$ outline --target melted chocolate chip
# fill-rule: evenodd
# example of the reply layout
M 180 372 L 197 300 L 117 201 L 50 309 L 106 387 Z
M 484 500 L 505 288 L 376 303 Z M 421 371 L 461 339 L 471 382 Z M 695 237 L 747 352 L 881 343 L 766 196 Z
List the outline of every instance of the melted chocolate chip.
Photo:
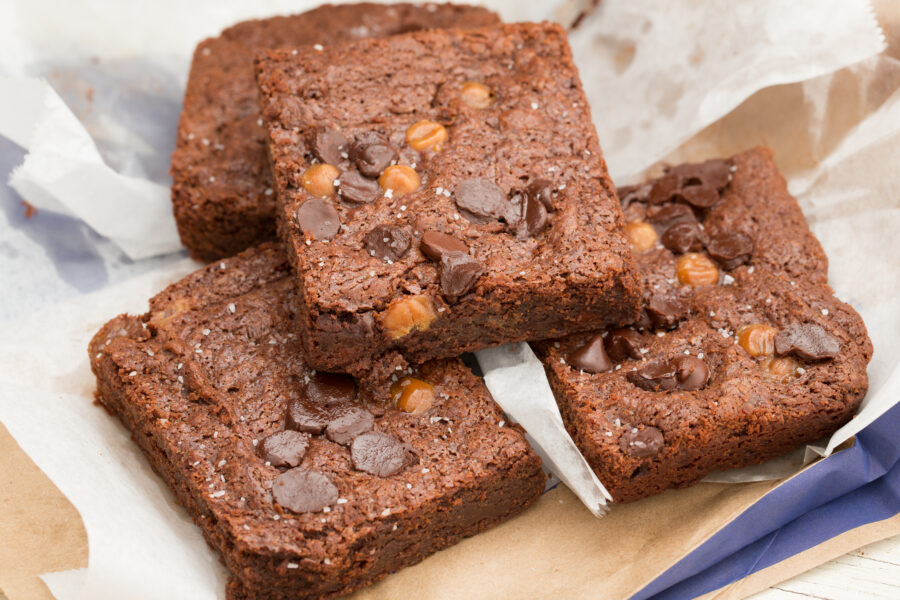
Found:
M 521 210 L 522 214 L 517 227 L 517 234 L 519 238 L 533 237 L 540 233 L 545 227 L 548 221 L 548 214 L 544 204 L 538 199 L 526 194 L 523 201 Z
M 376 180 L 366 178 L 359 171 L 353 170 L 349 170 L 341 173 L 338 180 L 339 182 L 338 191 L 341 197 L 348 201 L 358 203 L 369 203 L 373 202 L 382 195 L 381 187 Z
M 319 161 L 335 166 L 340 165 L 345 162 L 349 146 L 346 137 L 340 132 L 335 129 L 328 127 L 320 127 L 316 129 L 311 149 L 313 153 Z
M 730 161 L 725 159 L 713 159 L 700 163 L 692 163 L 680 165 L 672 168 L 669 173 L 681 177 L 687 186 L 694 186 L 698 185 L 707 186 L 720 191 L 730 182 L 732 175 L 731 169 L 732 165 Z
M 440 261 L 442 256 L 450 252 L 457 252 L 468 253 L 468 249 L 465 243 L 449 235 L 436 231 L 430 230 L 423 233 L 420 244 L 420 250 L 426 257 L 434 261 Z
M 672 361 L 664 360 L 656 360 L 648 362 L 636 370 L 629 372 L 627 376 L 628 380 L 636 386 L 645 390 L 652 391 L 665 391 L 674 390 L 678 385 L 677 374 L 677 370 Z
M 397 153 L 390 145 L 385 137 L 375 132 L 368 132 L 359 136 L 351 148 L 350 155 L 351 160 L 362 174 L 368 177 L 377 178 L 397 157 Z
M 623 207 L 626 208 L 636 202 L 643 203 L 648 201 L 650 192 L 652 188 L 652 183 L 644 183 L 639 185 L 622 187 L 617 189 L 617 194 Z
M 720 198 L 719 191 L 710 186 L 703 185 L 684 187 L 680 193 L 680 197 L 686 202 L 691 205 L 698 208 L 709 208 L 718 202 Z
M 682 355 L 675 358 L 672 362 L 677 372 L 678 388 L 683 390 L 690 391 L 699 390 L 706 386 L 709 375 L 709 371 L 704 361 L 696 357 L 688 355 Z
M 740 232 L 720 232 L 711 237 L 706 243 L 707 253 L 724 268 L 729 270 L 747 262 L 753 254 L 753 243 L 750 237 Z
M 297 210 L 296 219 L 301 231 L 305 234 L 319 240 L 331 239 L 340 229 L 340 218 L 335 208 L 326 200 L 319 198 L 310 198 Z
M 675 224 L 668 228 L 662 236 L 661 241 L 664 247 L 675 253 L 682 254 L 694 250 L 698 250 L 701 244 L 702 233 L 697 224 L 690 222 L 682 222 Z
M 380 259 L 395 261 L 403 257 L 410 248 L 412 240 L 412 235 L 406 228 L 390 225 L 376 225 L 365 237 L 365 246 L 371 255 Z
M 647 208 L 645 204 L 638 202 L 632 202 L 623 208 L 623 212 L 626 222 L 645 221 L 647 213 Z
M 601 334 L 595 334 L 588 342 L 571 353 L 568 358 L 568 364 L 574 368 L 589 373 L 599 373 L 609 371 L 612 367 L 612 363 L 604 347 L 604 340 Z
M 263 439 L 257 447 L 257 453 L 274 467 L 295 467 L 299 465 L 307 451 L 309 443 L 309 438 L 306 434 L 291 430 L 284 430 L 276 433 Z
M 441 256 L 440 267 L 440 282 L 442 293 L 451 300 L 455 300 L 470 290 L 473 286 L 482 272 L 482 267 L 480 262 L 466 253 L 457 251 L 445 253 Z
M 553 206 L 552 198 L 553 196 L 553 185 L 551 181 L 542 178 L 538 178 L 528 185 L 525 191 L 527 197 L 541 202 L 547 211 L 553 211 Z
M 328 423 L 329 416 L 326 410 L 304 399 L 302 400 L 293 400 L 289 402 L 285 417 L 285 426 L 289 429 L 314 434 L 321 434 L 325 429 Z
M 813 361 L 832 359 L 840 352 L 840 341 L 820 326 L 812 323 L 807 323 L 788 327 L 777 334 L 775 341 L 775 349 L 777 354 L 782 355 L 791 354 L 804 360 Z
M 347 445 L 359 434 L 372 430 L 374 423 L 374 417 L 372 413 L 359 406 L 351 405 L 336 407 L 333 411 L 325 432 L 327 438 L 338 444 Z
M 357 396 L 357 389 L 355 381 L 350 376 L 322 372 L 318 372 L 312 376 L 305 389 L 307 398 L 320 406 L 324 405 L 346 403 L 354 401 Z
M 664 444 L 664 439 L 662 434 L 656 427 L 648 426 L 642 429 L 630 428 L 620 437 L 619 442 L 620 448 L 625 452 L 636 458 L 644 458 L 656 455 Z
M 472 178 L 460 182 L 456 187 L 454 195 L 455 201 L 462 215 L 472 222 L 479 223 L 485 223 L 493 219 L 498 220 L 503 219 L 509 222 L 516 222 L 519 216 L 517 212 L 518 206 L 508 198 L 501 188 L 491 181 L 483 178 Z
M 399 472 L 411 462 L 410 452 L 405 445 L 392 436 L 379 432 L 371 432 L 358 435 L 351 444 L 351 459 L 355 469 L 380 477 L 388 477 Z
M 635 359 L 639 359 L 643 356 L 640 351 L 644 341 L 643 336 L 634 330 L 626 328 L 621 328 L 610 331 L 606 338 L 605 345 L 609 357 L 616 361 L 621 361 L 628 358 Z
M 647 201 L 651 204 L 662 204 L 674 200 L 681 187 L 682 181 L 681 177 L 675 174 L 667 174 L 652 182 L 647 197 Z
M 654 206 L 648 209 L 646 218 L 658 228 L 664 231 L 676 224 L 681 223 L 691 223 L 697 225 L 697 221 L 691 208 L 682 204 L 668 204 L 661 206 Z
M 652 296 L 645 308 L 646 312 L 653 326 L 658 329 L 673 329 L 684 316 L 686 312 L 684 305 L 677 299 L 668 299 L 660 295 Z
M 297 513 L 318 511 L 334 503 L 338 498 L 338 489 L 327 476 L 317 471 L 297 467 L 280 474 L 273 483 L 272 491 L 275 501 L 285 508 Z

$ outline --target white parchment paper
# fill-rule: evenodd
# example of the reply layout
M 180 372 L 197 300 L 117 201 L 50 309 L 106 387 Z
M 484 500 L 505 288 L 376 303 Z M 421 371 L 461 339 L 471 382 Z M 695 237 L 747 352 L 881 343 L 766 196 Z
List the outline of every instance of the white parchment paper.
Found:
M 608 0 L 572 34 L 571 41 L 611 172 L 621 184 L 666 155 L 699 159 L 769 141 L 782 161 L 794 147 L 774 132 L 760 140 L 761 125 L 743 130 L 732 114 L 755 110 L 763 115 L 762 123 L 775 123 L 791 101 L 806 107 L 807 161 L 786 172 L 831 260 L 831 279 L 839 295 L 859 309 L 870 328 L 876 351 L 870 370 L 871 390 L 861 414 L 818 450 L 825 454 L 900 399 L 900 309 L 900 236 L 900 171 L 900 99 L 890 94 L 849 120 L 832 103 L 835 81 L 864 98 L 870 94 L 865 69 L 879 69 L 883 40 L 866 2 L 859 0 L 733 3 L 722 0 L 701 0 L 676 6 L 647 0 Z M 25 199 L 42 208 L 74 215 L 120 245 L 133 258 L 175 250 L 166 175 L 189 57 L 195 42 L 242 18 L 303 10 L 314 2 L 159 2 L 144 5 L 98 0 L 86 4 L 31 0 L 0 5 L 0 132 L 31 152 L 10 181 Z M 59 600 L 121 598 L 222 598 L 225 576 L 215 557 L 117 422 L 91 404 L 94 386 L 85 352 L 90 336 L 108 319 L 122 311 L 144 312 L 147 298 L 198 265 L 174 259 L 138 278 L 64 304 L 0 332 L 0 418 L 33 459 L 80 510 L 90 540 L 90 568 L 44 577 Z M 526 346 L 481 353 L 488 386 L 503 409 L 528 428 L 561 475 L 597 515 L 608 497 L 568 440 L 541 371 Z M 577 14 L 580 2 L 490 2 L 508 20 Z M 778 95 L 785 83 L 800 86 L 800 99 Z M 722 475 L 741 480 L 772 476 L 768 473 Z M 789 458 L 786 473 L 803 461 Z M 731 123 L 718 137 L 714 128 Z

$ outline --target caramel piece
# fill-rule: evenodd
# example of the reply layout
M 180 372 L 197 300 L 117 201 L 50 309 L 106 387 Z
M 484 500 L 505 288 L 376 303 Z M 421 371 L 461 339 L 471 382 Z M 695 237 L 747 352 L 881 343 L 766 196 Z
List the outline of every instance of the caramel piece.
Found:
M 334 180 L 338 178 L 339 172 L 337 168 L 329 164 L 320 163 L 312 165 L 303 173 L 301 182 L 303 187 L 310 195 L 322 198 L 331 197 L 335 192 Z
M 775 339 L 778 332 L 777 329 L 769 325 L 761 323 L 756 323 L 743 326 L 737 330 L 737 336 L 739 345 L 751 356 L 755 357 L 762 356 L 770 356 L 774 353 L 775 347 Z
M 428 149 L 438 152 L 449 136 L 443 125 L 434 121 L 424 120 L 415 123 L 408 128 L 406 132 L 406 140 L 413 149 L 420 151 Z
M 712 285 L 717 283 L 719 278 L 719 273 L 718 269 L 713 261 L 703 254 L 697 253 L 687 253 L 679 257 L 676 263 L 676 275 L 680 284 L 692 286 Z
M 396 405 L 399 410 L 413 414 L 420 414 L 428 410 L 434 403 L 435 395 L 433 386 L 427 382 L 420 379 L 410 377 L 406 377 L 392 384 L 390 390 L 392 400 Z
M 649 223 L 641 221 L 633 221 L 625 225 L 625 230 L 630 242 L 632 251 L 638 253 L 642 253 L 652 248 L 656 243 L 658 236 L 654 228 Z
M 394 340 L 403 337 L 414 331 L 422 331 L 427 330 L 436 317 L 432 301 L 429 296 L 423 295 L 403 297 L 391 303 L 381 317 L 381 324 L 389 336 Z
M 393 197 L 401 197 L 417 190 L 420 185 L 420 179 L 415 170 L 408 166 L 404 165 L 394 165 L 386 168 L 377 181 L 385 191 L 391 190 Z

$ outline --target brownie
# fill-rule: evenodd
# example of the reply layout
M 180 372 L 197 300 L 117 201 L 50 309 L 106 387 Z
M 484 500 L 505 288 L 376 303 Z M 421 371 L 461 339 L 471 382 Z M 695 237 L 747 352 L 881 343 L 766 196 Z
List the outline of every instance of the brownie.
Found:
M 256 62 L 262 110 L 269 132 L 268 145 L 279 205 L 279 231 L 298 276 L 302 304 L 299 324 L 308 361 L 315 367 L 377 377 L 412 364 L 512 341 L 556 337 L 601 324 L 620 324 L 635 320 L 642 291 L 623 231 L 623 217 L 610 180 L 564 31 L 554 24 L 517 24 L 463 31 L 435 30 L 360 42 L 308 54 L 284 50 L 265 53 Z
M 380 37 L 413 30 L 437 27 L 474 27 L 498 23 L 499 19 L 493 12 L 477 7 L 446 4 L 362 4 L 325 5 L 302 14 L 247 21 L 227 29 L 218 37 L 205 40 L 196 49 L 187 85 L 171 168 L 173 209 L 181 238 L 193 258 L 209 261 L 234 254 L 275 235 L 275 205 L 264 145 L 264 131 L 260 117 L 253 71 L 253 58 L 260 49 L 318 44 L 329 45 L 367 37 Z
M 639 321 L 629 328 L 607 329 L 536 344 L 568 431 L 614 499 L 620 503 L 696 483 L 710 472 L 760 463 L 835 431 L 854 415 L 868 387 L 866 367 L 873 350 L 861 317 L 850 307 L 837 299 L 827 283 L 827 261 L 766 149 L 753 149 L 728 159 L 678 166 L 659 179 L 640 186 L 620 190 L 638 267 L 646 284 L 646 307 Z
M 395 375 L 390 402 L 378 403 L 349 377 L 313 371 L 304 363 L 293 325 L 301 306 L 284 252 L 274 245 L 264 245 L 197 272 L 172 285 L 150 301 L 150 312 L 140 317 L 122 315 L 106 324 L 90 343 L 90 360 L 98 381 L 98 400 L 128 427 L 153 468 L 173 490 L 231 573 L 227 597 L 260 599 L 327 598 L 346 594 L 519 513 L 537 499 L 545 483 L 540 461 L 517 426 L 510 426 L 480 380 L 457 359 L 435 361 Z

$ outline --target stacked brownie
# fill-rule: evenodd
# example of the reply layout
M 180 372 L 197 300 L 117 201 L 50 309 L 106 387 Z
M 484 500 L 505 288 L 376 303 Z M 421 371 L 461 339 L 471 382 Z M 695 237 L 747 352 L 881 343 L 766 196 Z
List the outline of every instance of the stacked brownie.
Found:
M 645 283 L 645 307 L 639 320 L 627 328 L 613 328 L 536 344 L 569 432 L 616 502 L 634 500 L 674 487 L 692 485 L 710 472 L 762 462 L 833 432 L 853 416 L 867 389 L 866 367 L 873 350 L 861 317 L 849 306 L 838 300 L 827 283 L 827 259 L 766 150 L 755 149 L 727 159 L 677 166 L 662 177 L 639 186 L 619 190 L 638 267 Z
M 495 14 L 470 6 L 361 4 L 323 7 L 302 15 L 239 24 L 197 47 L 172 165 L 174 209 L 183 240 L 193 256 L 209 260 L 241 253 L 198 271 L 152 298 L 147 315 L 117 317 L 101 329 L 89 346 L 100 402 L 125 423 L 155 469 L 183 503 L 230 571 L 229 599 L 329 598 L 351 592 L 518 513 L 537 500 L 544 483 L 541 461 L 458 357 L 462 353 L 514 341 L 535 340 L 569 432 L 616 500 L 627 501 L 696 481 L 709 471 L 759 462 L 834 430 L 851 417 L 864 393 L 871 346 L 860 318 L 827 288 L 826 258 L 765 150 L 671 169 L 662 178 L 617 193 L 609 177 L 563 29 L 551 24 L 500 24 Z

